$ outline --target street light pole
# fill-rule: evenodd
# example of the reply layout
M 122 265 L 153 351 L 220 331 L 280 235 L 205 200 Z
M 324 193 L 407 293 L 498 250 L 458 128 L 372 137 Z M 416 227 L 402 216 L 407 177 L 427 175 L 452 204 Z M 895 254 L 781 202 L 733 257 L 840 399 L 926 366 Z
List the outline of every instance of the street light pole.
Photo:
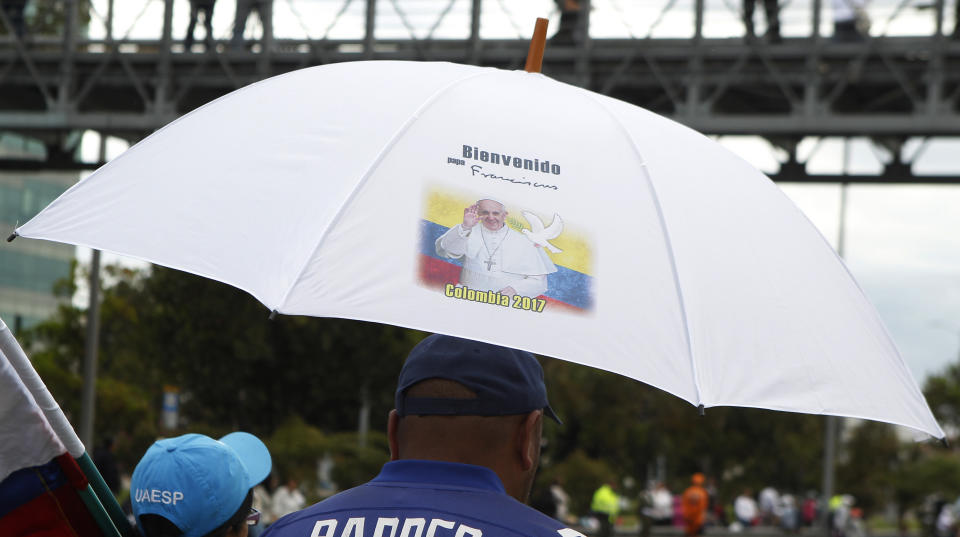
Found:
M 829 535 L 829 503 L 834 494 L 834 485 L 836 452 L 837 434 L 840 424 L 840 418 L 828 415 L 825 419 L 825 431 L 824 464 L 822 484 L 824 514 L 822 522 Z M 841 183 L 837 249 L 837 253 L 841 258 L 845 258 L 847 200 L 848 188 L 848 182 Z M 843 174 L 848 175 L 849 153 L 849 140 L 845 140 L 843 155 Z
M 80 439 L 89 452 L 94 449 L 94 431 L 97 369 L 99 338 L 100 304 L 100 251 L 94 249 L 92 253 L 89 278 L 89 291 L 83 371 L 83 380 L 81 406 Z M 106 135 L 100 132 L 99 162 L 104 162 L 106 158 Z
M 100 250 L 93 250 L 91 260 L 89 280 L 89 301 L 87 315 L 86 337 L 84 358 L 80 432 L 81 441 L 92 453 L 94 436 L 95 398 L 98 352 L 99 329 L 100 291 Z

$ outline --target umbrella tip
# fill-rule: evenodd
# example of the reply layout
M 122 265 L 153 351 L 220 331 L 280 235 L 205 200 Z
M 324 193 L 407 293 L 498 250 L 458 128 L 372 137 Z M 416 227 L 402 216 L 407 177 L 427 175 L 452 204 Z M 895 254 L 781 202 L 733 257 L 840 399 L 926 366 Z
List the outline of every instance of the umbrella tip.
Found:
M 950 448 L 950 444 L 946 436 L 940 439 L 940 441 L 943 447 L 948 449 Z
M 272 310 L 268 318 L 271 321 L 273 321 L 276 317 L 278 313 L 276 309 Z
M 525 71 L 532 73 L 540 73 L 541 71 L 544 52 L 546 44 L 546 34 L 549 20 L 541 17 L 536 19 L 534 34 L 531 40 L 525 67 Z
M 705 408 L 703 404 L 699 404 L 698 408 L 698 412 L 700 416 L 704 416 L 705 414 Z
M 16 238 L 19 236 L 15 230 L 14 232 L 9 235 L 6 240 L 7 242 L 11 242 Z

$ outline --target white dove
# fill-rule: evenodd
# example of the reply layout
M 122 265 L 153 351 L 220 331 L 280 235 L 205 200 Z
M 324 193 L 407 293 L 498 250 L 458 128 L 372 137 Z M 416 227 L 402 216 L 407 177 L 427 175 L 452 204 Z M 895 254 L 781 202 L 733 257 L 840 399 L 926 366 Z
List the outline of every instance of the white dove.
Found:
M 532 229 L 521 229 L 522 233 L 532 242 L 538 247 L 542 246 L 554 253 L 561 253 L 562 250 L 552 245 L 549 240 L 554 239 L 560 235 L 563 229 L 563 223 L 559 215 L 555 213 L 551 223 L 546 229 L 538 216 L 528 211 L 522 211 L 522 214 L 529 224 Z

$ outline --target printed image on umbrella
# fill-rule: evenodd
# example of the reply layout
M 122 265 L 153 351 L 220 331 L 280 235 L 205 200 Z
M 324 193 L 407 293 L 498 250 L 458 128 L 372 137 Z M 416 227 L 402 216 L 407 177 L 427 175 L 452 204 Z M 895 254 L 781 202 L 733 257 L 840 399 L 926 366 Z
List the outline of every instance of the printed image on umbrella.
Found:
M 485 341 L 600 368 L 645 382 L 701 407 L 741 406 L 882 420 L 940 438 L 944 435 L 880 318 L 835 252 L 796 206 L 761 172 L 702 134 L 636 106 L 533 73 L 438 62 L 365 61 L 325 65 L 287 73 L 241 88 L 174 121 L 87 177 L 15 231 L 21 236 L 65 242 L 122 254 L 218 280 L 247 291 L 276 313 L 366 320 Z M 464 220 L 464 211 L 484 200 L 497 200 L 522 229 L 537 232 L 523 211 L 537 216 L 545 226 L 560 214 L 564 229 L 551 243 L 560 253 L 536 247 L 557 270 L 546 274 L 545 290 L 528 292 L 532 310 L 447 297 L 445 285 L 464 286 L 456 257 L 436 253 L 436 241 Z M 492 248 L 474 269 L 505 263 Z
M 557 214 L 547 227 L 532 211 L 522 211 L 522 218 L 517 218 L 507 204 L 478 195 L 448 195 L 435 190 L 427 195 L 420 233 L 420 280 L 424 285 L 439 289 L 445 296 L 538 312 L 551 308 L 583 313 L 590 309 L 591 301 L 590 249 L 588 241 L 564 224 Z M 488 205 L 505 213 L 498 226 L 495 221 L 489 224 L 493 231 L 478 221 L 467 234 L 463 227 L 464 215 L 476 213 L 475 206 Z M 497 233 L 505 235 L 503 241 L 496 238 Z

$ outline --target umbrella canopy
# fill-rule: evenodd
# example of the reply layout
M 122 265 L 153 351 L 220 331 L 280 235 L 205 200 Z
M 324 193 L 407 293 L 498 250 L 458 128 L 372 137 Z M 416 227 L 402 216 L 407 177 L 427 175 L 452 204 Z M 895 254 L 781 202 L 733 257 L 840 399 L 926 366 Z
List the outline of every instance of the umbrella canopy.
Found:
M 108 250 L 239 286 L 279 313 L 362 319 L 487 341 L 605 369 L 648 383 L 703 407 L 730 405 L 867 418 L 904 425 L 940 438 L 944 436 L 875 310 L 829 245 L 795 205 L 762 173 L 701 134 L 638 107 L 534 74 L 446 63 L 354 62 L 303 69 L 250 85 L 210 103 L 161 129 L 82 181 L 17 230 L 17 234 Z

